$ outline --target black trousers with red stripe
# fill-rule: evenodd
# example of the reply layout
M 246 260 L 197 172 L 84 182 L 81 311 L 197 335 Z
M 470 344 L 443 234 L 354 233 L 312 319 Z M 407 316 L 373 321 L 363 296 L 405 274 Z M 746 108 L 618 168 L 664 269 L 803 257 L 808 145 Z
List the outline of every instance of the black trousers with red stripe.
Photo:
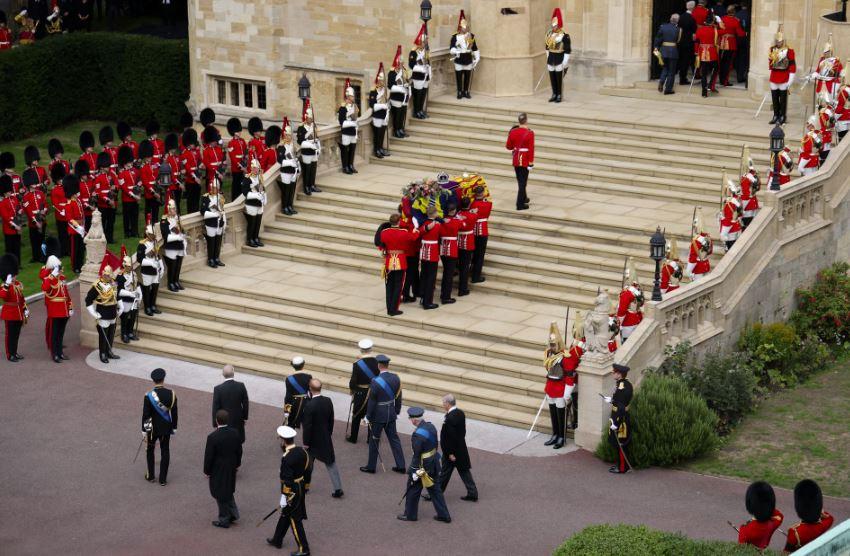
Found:
M 23 322 L 19 320 L 6 320 L 5 347 L 7 360 L 13 355 L 18 355 L 18 343 Z
M 458 266 L 458 291 L 459 295 L 465 295 L 469 293 L 469 276 L 471 268 L 471 263 L 473 258 L 474 252 L 473 250 L 469 250 L 459 249 Z
M 390 314 L 398 310 L 402 295 L 402 290 L 405 280 L 405 270 L 396 270 L 394 271 L 389 271 L 386 276 L 386 303 L 387 313 Z M 356 440 L 356 430 L 354 434 Z
M 75 233 L 70 233 L 69 237 L 70 247 L 70 255 L 72 268 L 74 272 L 79 273 L 85 261 L 85 247 L 83 237 Z
M 446 256 L 441 257 L 443 268 L 443 272 L 441 282 L 441 289 L 440 296 L 441 302 L 452 298 L 452 293 L 455 270 L 458 259 Z
M 14 234 L 7 234 L 4 236 L 5 244 L 5 253 L 14 255 L 20 264 L 21 256 L 21 236 L 18 232 Z M 5 277 L 2 278 L 5 280 Z
M 70 317 L 53 317 L 47 319 L 46 328 L 46 338 L 51 357 L 55 357 L 63 355 L 63 342 L 65 330 Z
M 608 435 L 609 443 L 615 450 L 617 453 L 617 468 L 619 472 L 623 473 L 629 470 L 628 457 L 627 451 L 630 438 L 618 439 L 618 431 L 610 430 Z

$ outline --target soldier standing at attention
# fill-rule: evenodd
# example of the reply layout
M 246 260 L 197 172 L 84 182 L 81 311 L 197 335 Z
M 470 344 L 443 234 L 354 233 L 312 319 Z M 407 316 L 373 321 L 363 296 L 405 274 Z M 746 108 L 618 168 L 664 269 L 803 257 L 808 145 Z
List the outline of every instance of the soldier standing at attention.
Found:
M 471 283 L 483 283 L 485 279 L 482 274 L 489 233 L 488 219 L 492 210 L 492 202 L 486 199 L 484 187 L 479 185 L 474 190 L 475 200 L 471 203 L 469 212 L 476 217 L 474 229 L 475 243 L 474 252 L 472 261 L 471 278 Z
M 794 489 L 794 502 L 795 510 L 801 522 L 789 528 L 787 533 L 786 552 L 793 552 L 812 542 L 828 530 L 834 522 L 834 517 L 823 509 L 823 499 L 821 490 L 818 484 L 810 479 L 805 479 L 797 483 Z
M 309 374 L 302 371 L 305 365 L 305 361 L 303 357 L 297 356 L 291 360 L 291 366 L 296 372 L 288 376 L 286 380 L 286 388 L 284 406 L 285 417 L 284 421 L 289 427 L 296 428 L 300 427 L 302 418 L 304 405 L 308 399 L 309 382 L 313 377 Z
M 384 148 L 384 141 L 390 116 L 390 94 L 386 84 L 383 63 L 381 62 L 375 78 L 373 89 L 369 92 L 369 105 L 372 110 L 373 153 L 376 158 L 382 158 L 391 154 Z M 342 123 L 342 108 L 340 108 L 340 120 Z M 345 128 L 342 133 L 345 134 Z
M 408 416 L 415 429 L 411 437 L 413 453 L 410 465 L 407 471 L 409 475 L 406 494 L 405 513 L 397 516 L 400 521 L 418 521 L 418 505 L 422 489 L 426 488 L 436 511 L 435 520 L 451 524 L 451 518 L 446 505 L 440 485 L 435 482 L 440 477 L 440 457 L 437 451 L 438 445 L 438 438 L 436 429 L 434 425 L 424 420 L 424 409 L 417 407 L 410 407 L 408 411 Z
M 426 98 L 431 76 L 430 54 L 428 44 L 428 38 L 426 32 L 426 24 L 423 23 L 418 34 L 414 42 L 414 49 L 410 51 L 408 59 L 408 65 L 412 71 L 411 76 L 412 87 L 411 92 L 413 99 L 413 117 L 419 119 L 423 119 L 427 118 L 426 109 Z
M 386 355 L 378 355 L 376 359 L 380 374 L 371 381 L 366 415 L 370 430 L 368 464 L 359 468 L 362 472 L 374 474 L 379 454 L 379 447 L 381 432 L 385 430 L 395 462 L 394 472 L 401 473 L 405 472 L 404 456 L 396 428 L 397 416 L 400 412 L 402 403 L 402 392 L 401 381 L 397 375 L 387 370 L 390 360 Z
M 512 151 L 513 161 L 518 186 L 516 204 L 516 210 L 528 210 L 530 200 L 527 195 L 527 184 L 529 173 L 533 168 L 534 158 L 534 132 L 527 127 L 527 113 L 521 113 L 518 117 L 518 124 L 511 129 L 507 138 L 506 149 Z
M 626 449 L 631 439 L 631 424 L 628 408 L 633 396 L 633 388 L 627 377 L 629 367 L 618 364 L 613 364 L 613 372 L 616 383 L 614 393 L 610 396 L 605 397 L 605 401 L 612 404 L 608 439 L 611 446 L 617 451 L 617 464 L 609 468 L 610 473 L 625 474 L 631 467 L 626 453 Z
M 457 90 L 457 99 L 472 98 L 469 92 L 471 81 L 471 76 L 480 59 L 480 54 L 475 37 L 469 30 L 468 22 L 463 10 L 461 9 L 458 22 L 457 31 L 451 38 L 449 51 L 453 61 L 455 70 Z
M 277 428 L 277 435 L 282 439 L 281 448 L 284 454 L 281 459 L 280 472 L 279 476 L 281 484 L 280 493 L 280 516 L 273 536 L 267 539 L 268 544 L 280 549 L 286 533 L 291 526 L 298 549 L 292 556 L 309 556 L 309 546 L 303 526 L 303 520 L 307 518 L 306 509 L 306 494 L 309 490 L 312 473 L 312 460 L 306 449 L 295 445 L 296 430 L 285 425 Z
M 321 145 L 319 140 L 316 126 L 313 119 L 313 111 L 310 105 L 310 99 L 306 98 L 302 115 L 302 123 L 298 128 L 296 132 L 296 140 L 299 150 L 299 155 L 301 164 L 303 192 L 308 196 L 312 194 L 321 192 L 321 190 L 315 186 L 315 181 L 318 159 L 321 153 Z
M 164 487 L 167 483 L 167 476 L 170 459 L 170 436 L 176 433 L 178 422 L 177 400 L 175 392 L 163 386 L 166 373 L 164 369 L 158 368 L 151 372 L 151 378 L 154 383 L 154 388 L 145 394 L 143 403 L 142 430 L 147 437 L 146 448 L 147 470 L 145 476 L 146 480 L 153 483 L 156 479 L 155 474 L 155 456 L 154 451 L 158 440 L 161 454 L 159 484 Z
M 563 30 L 563 21 L 560 8 L 555 8 L 552 14 L 551 27 L 547 31 L 545 44 L 547 52 L 547 68 L 553 93 L 548 102 L 561 103 L 563 90 L 563 79 L 568 66 L 571 50 L 571 37 Z
M 353 365 L 349 386 L 352 398 L 351 403 L 351 428 L 346 440 L 356 445 L 361 420 L 365 417 L 371 381 L 379 374 L 378 363 L 375 357 L 371 355 L 373 344 L 372 339 L 364 338 L 358 342 L 360 357 Z
M 18 341 L 22 326 L 26 323 L 29 313 L 26 303 L 21 282 L 17 280 L 19 269 L 18 259 L 12 254 L 6 253 L 0 259 L 0 281 L 0 299 L 4 301 L 0 314 L 0 319 L 5 320 L 5 344 L 7 361 L 17 362 L 23 359 L 22 355 L 18 353 Z
M 358 138 L 358 120 L 360 113 L 360 108 L 355 102 L 354 88 L 350 86 L 350 82 L 347 78 L 345 89 L 345 97 L 344 102 L 338 109 L 338 118 L 341 128 L 340 150 L 342 172 L 346 174 L 353 174 L 358 172 L 353 166 L 355 157 Z M 383 82 L 383 66 L 381 65 L 379 76 L 375 78 L 377 84 L 379 77 Z M 386 126 L 386 116 L 383 125 Z M 313 191 L 317 191 L 314 186 Z
M 114 281 L 112 267 L 104 262 L 101 267 L 99 279 L 91 287 L 85 298 L 86 308 L 95 320 L 98 337 L 100 361 L 107 364 L 110 359 L 121 359 L 112 350 L 116 320 L 121 316 L 121 308 L 117 300 L 117 287 Z

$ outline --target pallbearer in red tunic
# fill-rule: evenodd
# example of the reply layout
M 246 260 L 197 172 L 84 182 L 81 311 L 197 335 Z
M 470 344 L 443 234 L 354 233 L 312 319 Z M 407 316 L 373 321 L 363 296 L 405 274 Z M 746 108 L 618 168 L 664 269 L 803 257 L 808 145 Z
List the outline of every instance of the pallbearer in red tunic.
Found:
M 823 138 L 820 132 L 817 128 L 819 121 L 817 116 L 813 115 L 807 120 L 806 131 L 801 142 L 801 147 L 798 162 L 798 169 L 803 176 L 807 176 L 814 173 L 818 170 L 820 162 L 820 154 L 823 143 Z
M 725 244 L 726 252 L 732 247 L 740 235 L 742 229 L 740 219 L 743 211 L 742 204 L 739 198 L 740 191 L 739 187 L 736 183 L 728 179 L 724 170 L 723 178 L 725 197 L 722 209 L 720 223 L 720 238 Z
M 132 167 L 134 161 L 131 148 L 123 145 L 119 150 L 119 157 L 120 169 L 117 173 L 117 187 L 120 191 L 123 217 L 123 228 L 125 238 L 134 237 L 139 237 L 138 232 L 139 201 L 143 195 L 141 183 Z
M 745 230 L 756 215 L 760 207 L 757 194 L 761 187 L 760 177 L 751 157 L 749 147 L 745 145 L 742 157 L 742 167 L 746 172 L 740 177 L 740 198 L 742 205 L 742 230 Z
M 468 197 L 461 200 L 461 209 L 457 216 L 461 223 L 458 233 L 458 296 L 465 296 L 469 294 L 468 281 L 475 249 L 475 240 L 474 231 L 476 220 L 475 214 L 470 211 L 471 201 Z
M 697 207 L 692 232 L 692 238 L 690 244 L 688 262 L 686 269 L 685 275 L 695 281 L 710 271 L 710 257 L 713 252 L 713 242 L 710 235 L 704 229 L 702 211 L 702 207 Z
M 674 291 L 680 287 L 680 282 L 683 276 L 683 265 L 679 257 L 678 243 L 676 239 L 672 239 L 667 245 L 666 258 L 661 270 L 661 282 L 660 287 L 663 294 Z
M 118 201 L 119 190 L 118 189 L 118 176 L 110 167 L 110 159 L 107 153 L 100 153 L 97 157 L 97 172 L 94 181 L 94 193 L 98 209 L 102 215 L 102 223 L 105 237 L 108 244 L 112 243 L 114 239 L 114 226 Z
M 795 77 L 796 71 L 795 51 L 786 44 L 781 24 L 769 52 L 769 68 L 770 72 L 769 81 L 772 96 L 773 112 L 773 117 L 769 123 L 773 124 L 784 124 L 786 120 L 788 94 Z
M 17 280 L 19 265 L 17 258 L 13 254 L 6 253 L 0 259 L 0 297 L 3 301 L 3 305 L 0 311 L 0 318 L 5 321 L 5 352 L 8 362 L 18 362 L 24 358 L 18 351 L 18 342 L 22 326 L 26 323 L 29 313 L 24 296 L 22 284 Z
M 44 297 L 47 314 L 45 339 L 53 361 L 57 363 L 70 359 L 64 354 L 63 345 L 64 334 L 68 322 L 73 313 L 73 303 L 67 288 L 66 278 L 62 272 L 61 262 L 57 255 L 59 245 L 55 238 L 48 238 L 47 249 L 48 256 L 47 261 L 40 273 L 42 280 L 41 288 L 44 293 Z
M 697 30 L 694 43 L 696 58 L 696 63 L 700 70 L 701 75 L 702 93 L 702 97 L 707 97 L 709 89 L 717 94 L 716 83 L 718 75 L 717 68 L 719 56 L 718 51 L 718 31 L 714 22 L 713 15 L 710 15 Z
M 471 279 L 471 283 L 483 283 L 485 279 L 482 274 L 487 244 L 489 236 L 489 228 L 488 223 L 492 208 L 492 202 L 485 198 L 485 191 L 484 187 L 479 185 L 474 190 L 475 200 L 471 203 L 469 212 L 475 215 L 476 219 L 474 230 L 475 242 L 475 249 L 472 262 Z
M 735 16 L 736 8 L 733 4 L 726 7 L 726 15 L 722 16 L 719 31 L 720 79 L 723 86 L 730 86 L 729 78 L 729 74 L 738 49 L 738 39 L 745 37 L 746 34 L 741 25 L 740 20 Z
M 456 301 L 452 296 L 453 283 L 458 257 L 458 234 L 462 225 L 462 220 L 457 217 L 457 205 L 451 202 L 447 205 L 445 218 L 441 224 L 440 229 L 440 255 L 443 267 L 440 297 L 442 304 L 452 304 Z
M 439 258 L 440 246 L 440 237 L 441 223 L 437 220 L 438 212 L 436 206 L 429 206 L 426 213 L 427 218 L 420 227 L 421 236 L 420 249 L 420 302 L 425 310 L 436 309 L 439 305 L 433 302 L 433 298 Z
M 625 285 L 619 295 L 617 316 L 620 321 L 620 331 L 623 344 L 643 319 L 642 307 L 645 301 L 643 292 L 638 280 L 634 259 L 629 257 L 625 274 Z
M 534 157 L 534 132 L 527 127 L 527 116 L 524 112 L 518 116 L 518 124 L 511 129 L 507 138 L 506 149 L 512 151 L 513 162 L 518 186 L 516 204 L 516 210 L 528 210 L 529 199 L 526 191 L 529 172 L 533 169 Z
M 834 521 L 834 517 L 823 509 L 823 501 L 821 489 L 814 480 L 804 479 L 795 486 L 794 493 L 795 510 L 802 522 L 789 528 L 787 533 L 786 552 L 793 552 L 810 543 L 820 536 L 830 528 Z
M 231 201 L 234 201 L 241 193 L 242 182 L 249 162 L 248 144 L 240 135 L 243 129 L 241 122 L 238 118 L 232 117 L 227 122 L 227 130 L 231 137 L 227 144 L 226 150 L 228 155 L 231 171 L 232 182 Z
M 157 183 L 159 172 L 159 164 L 154 161 L 154 150 L 153 143 L 148 140 L 143 140 L 139 146 L 139 157 L 142 164 L 139 173 L 140 180 L 142 185 L 145 201 L 145 208 L 144 210 L 146 218 L 150 217 L 151 221 L 159 221 L 159 213 L 163 199 L 159 190 Z
M 746 508 L 752 518 L 738 528 L 738 543 L 752 545 L 762 550 L 766 549 L 769 545 L 773 534 L 780 526 L 784 518 L 783 514 L 775 507 L 775 494 L 771 486 L 763 481 L 755 481 L 748 487 L 745 500 Z
M 174 133 L 169 133 L 164 140 L 165 154 L 163 158 L 163 163 L 167 164 L 171 170 L 172 174 L 172 182 L 167 191 L 166 196 L 174 201 L 175 206 L 180 212 L 180 204 L 185 188 L 185 177 L 182 172 L 182 165 L 180 159 L 178 135 Z
M 388 316 L 395 316 L 404 313 L 398 309 L 402 296 L 402 290 L 405 279 L 405 272 L 407 268 L 407 260 L 405 253 L 411 244 L 415 242 L 419 232 L 404 229 L 399 226 L 400 220 L 399 214 L 392 214 L 389 218 L 390 226 L 382 231 L 379 238 L 380 247 L 384 258 L 383 271 L 386 287 L 386 307 Z

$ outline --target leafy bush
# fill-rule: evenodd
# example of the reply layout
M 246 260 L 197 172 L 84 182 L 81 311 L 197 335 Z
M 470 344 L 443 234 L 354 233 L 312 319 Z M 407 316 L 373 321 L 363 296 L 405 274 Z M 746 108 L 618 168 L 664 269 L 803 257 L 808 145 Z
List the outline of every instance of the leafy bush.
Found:
M 620 525 L 606 525 L 592 525 L 572 536 L 554 551 L 554 556 L 685 556 L 742 556 L 774 553 L 770 551 L 761 552 L 750 545 L 741 545 L 731 542 L 692 540 L 679 533 L 671 533 L 648 528 L 644 526 Z
M 0 139 L 7 140 L 27 136 L 54 128 L 71 121 L 85 119 L 124 120 L 131 124 L 143 124 L 153 117 L 160 121 L 164 129 L 175 127 L 189 94 L 189 62 L 187 42 L 161 39 L 149 36 L 108 33 L 73 33 L 9 51 L 0 56 L 0 74 L 7 86 L 0 89 Z
M 693 392 L 681 379 L 653 374 L 648 374 L 641 383 L 630 406 L 632 433 L 630 448 L 630 461 L 635 467 L 668 466 L 705 454 L 718 446 L 719 440 L 715 431 L 717 416 L 700 396 Z M 614 461 L 616 451 L 608 444 L 607 428 L 603 432 L 602 441 L 597 449 L 597 455 L 608 461 Z
M 818 337 L 801 338 L 793 327 L 783 323 L 764 325 L 758 323 L 747 327 L 743 330 L 737 344 L 740 357 L 754 374 L 760 387 L 772 389 L 792 387 L 829 361 L 829 350 Z
M 798 308 L 792 315 L 791 322 L 800 335 L 807 337 L 816 337 L 826 344 L 836 346 L 842 345 L 850 339 L 850 277 L 848 273 L 850 266 L 844 261 L 818 272 L 815 282 L 811 288 L 801 288 L 797 290 Z

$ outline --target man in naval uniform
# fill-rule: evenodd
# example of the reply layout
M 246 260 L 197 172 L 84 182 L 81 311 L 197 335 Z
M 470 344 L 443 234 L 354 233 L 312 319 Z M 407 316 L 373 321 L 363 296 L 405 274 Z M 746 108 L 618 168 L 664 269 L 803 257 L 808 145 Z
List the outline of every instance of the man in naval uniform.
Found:
M 658 88 L 659 92 L 663 91 L 665 95 L 674 94 L 673 87 L 674 86 L 679 54 L 679 46 L 682 36 L 682 31 L 678 26 L 679 14 L 672 14 L 669 22 L 661 25 L 655 37 L 654 46 L 655 51 L 659 57 L 663 67 L 659 81 Z
M 451 517 L 447 508 L 441 487 L 437 482 L 441 473 L 440 456 L 437 450 L 438 446 L 438 436 L 437 431 L 433 424 L 424 420 L 424 409 L 417 407 L 410 407 L 408 411 L 408 416 L 415 429 L 411 437 L 413 453 L 410 465 L 407 470 L 409 476 L 405 496 L 405 512 L 396 517 L 402 521 L 417 521 L 419 500 L 423 487 L 427 490 L 436 511 L 435 520 L 451 524 Z
M 397 417 L 401 410 L 402 400 L 402 388 L 400 378 L 388 370 L 390 358 L 381 354 L 376 357 L 380 374 L 371 381 L 369 391 L 366 417 L 369 428 L 369 449 L 367 465 L 359 468 L 362 472 L 374 474 L 379 456 L 379 446 L 382 431 L 385 431 L 395 461 L 394 472 L 401 473 L 405 472 L 404 456 L 396 428 Z
M 85 298 L 86 307 L 88 311 L 95 320 L 98 337 L 100 362 L 108 363 L 110 359 L 120 359 L 120 356 L 114 354 L 112 350 L 116 319 L 121 315 L 121 308 L 117 301 L 117 289 L 112 275 L 114 270 L 107 264 L 103 264 L 100 270 L 99 279 L 93 283 Z
M 309 397 L 309 383 L 312 378 L 310 374 L 303 372 L 305 361 L 303 357 L 297 356 L 291 360 L 291 365 L 295 372 L 287 377 L 285 383 L 285 389 L 284 412 L 285 416 L 284 423 L 293 428 L 299 428 L 303 414 L 303 408 Z
M 609 442 L 617 453 L 617 463 L 609 469 L 609 472 L 622 474 L 627 472 L 631 468 L 627 453 L 627 448 L 631 439 L 631 426 L 629 408 L 633 395 L 633 388 L 627 377 L 629 367 L 614 363 L 613 368 L 613 374 L 616 382 L 613 394 L 604 398 L 605 402 L 611 404 L 611 414 L 609 420 Z
M 158 368 L 151 372 L 151 378 L 154 384 L 154 388 L 146 393 L 143 402 L 142 431 L 146 438 L 146 459 L 147 467 L 145 479 L 152 483 L 156 481 L 155 470 L 155 456 L 154 452 L 157 441 L 160 446 L 160 465 L 159 482 L 161 486 L 167 486 L 167 478 L 170 461 L 170 437 L 176 433 L 178 425 L 178 411 L 176 393 L 163 386 L 166 374 L 164 369 Z
M 372 355 L 373 341 L 365 337 L 358 342 L 358 348 L 361 356 L 353 363 L 349 386 L 351 397 L 351 422 L 349 435 L 345 437 L 347 441 L 356 444 L 358 439 L 360 423 L 366 414 L 370 383 L 379 373 L 377 360 Z
M 475 37 L 469 30 L 468 22 L 463 10 L 461 9 L 458 22 L 457 31 L 451 38 L 449 52 L 454 63 L 457 91 L 457 99 L 472 98 L 469 92 L 472 73 L 480 59 L 480 54 Z
M 411 70 L 411 79 L 412 87 L 411 92 L 413 99 L 413 117 L 419 119 L 427 119 L 426 106 L 427 93 L 432 75 L 432 71 L 430 63 L 430 51 L 428 45 L 428 39 L 426 31 L 426 24 L 423 23 L 418 34 L 414 42 L 414 47 L 410 52 L 408 58 L 408 65 Z
M 550 30 L 547 30 L 545 44 L 547 52 L 547 69 L 549 74 L 552 94 L 548 102 L 562 102 L 563 86 L 563 79 L 568 67 L 569 60 L 571 53 L 571 41 L 570 37 L 563 28 L 562 14 L 560 8 L 555 8 L 552 14 Z
M 306 509 L 306 494 L 310 488 L 313 464 L 312 459 L 306 449 L 295 444 L 296 431 L 288 426 L 277 427 L 277 433 L 281 440 L 282 454 L 279 477 L 281 485 L 280 490 L 280 516 L 273 536 L 267 539 L 267 543 L 279 549 L 287 532 L 291 527 L 298 551 L 292 552 L 292 556 L 309 556 L 309 546 L 303 526 L 303 520 L 307 518 Z

